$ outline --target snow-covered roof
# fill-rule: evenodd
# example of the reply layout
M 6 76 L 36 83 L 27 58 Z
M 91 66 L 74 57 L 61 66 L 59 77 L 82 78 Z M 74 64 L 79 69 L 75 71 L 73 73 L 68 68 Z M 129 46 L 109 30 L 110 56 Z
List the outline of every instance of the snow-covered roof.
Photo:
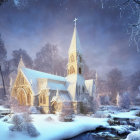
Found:
M 94 86 L 95 86 L 94 80 L 92 79 L 88 80 L 85 80 L 85 85 L 90 95 L 91 97 L 92 95 Z
M 84 80 L 85 81 L 83 76 L 79 74 L 70 74 L 72 75 L 68 75 L 66 78 L 68 82 L 69 80 L 69 83 L 73 84 L 71 83 L 76 83 L 76 84 L 81 86 L 82 85 L 84 84 Z
M 58 92 L 57 95 L 52 98 L 51 102 L 55 101 L 60 102 L 67 102 L 71 101 L 71 99 L 68 93 L 69 92 L 64 93 L 60 91 L 56 91 Z
M 58 90 L 56 89 L 61 90 L 66 90 L 64 84 L 66 81 L 65 77 L 54 75 L 38 71 L 27 68 L 22 68 L 21 70 L 27 79 L 29 83 L 30 81 L 31 87 L 32 85 L 32 90 L 33 90 L 35 95 L 39 94 L 38 93 L 38 79 L 44 78 L 42 79 L 48 79 L 49 83 L 48 81 L 48 86 L 46 82 L 46 88 L 49 88 L 53 90 Z M 57 81 L 59 82 L 54 82 Z M 50 78 L 50 82 L 49 80 Z
M 47 88 L 48 88 L 52 90 L 61 90 L 66 91 L 67 90 L 65 86 L 66 85 L 62 83 L 58 83 L 57 81 L 57 83 L 52 81 L 48 81 L 46 89 Z
M 89 87 L 93 85 L 94 81 L 95 80 L 91 79 L 89 80 L 85 80 L 85 83 L 86 87 Z
M 22 68 L 22 72 L 25 74 L 28 79 L 33 79 L 31 80 L 39 78 L 45 78 L 59 81 L 66 81 L 65 77 L 55 75 L 43 72 L 37 71 L 32 69 L 26 68 Z
M 81 50 L 80 40 L 79 39 L 77 30 L 75 25 L 73 35 L 70 46 L 69 50 L 69 54 L 73 52 L 77 52 L 82 53 Z

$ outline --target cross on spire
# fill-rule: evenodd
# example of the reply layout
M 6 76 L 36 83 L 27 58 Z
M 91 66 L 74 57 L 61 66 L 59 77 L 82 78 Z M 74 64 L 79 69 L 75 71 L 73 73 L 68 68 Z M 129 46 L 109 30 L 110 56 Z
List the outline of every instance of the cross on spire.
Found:
M 76 21 L 79 19 L 77 18 L 74 19 L 75 25 L 76 28 Z

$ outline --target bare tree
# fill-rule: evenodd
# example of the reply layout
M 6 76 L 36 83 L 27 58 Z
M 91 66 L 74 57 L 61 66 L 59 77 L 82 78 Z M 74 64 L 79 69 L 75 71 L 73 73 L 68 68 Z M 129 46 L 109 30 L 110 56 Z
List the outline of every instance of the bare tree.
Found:
M 10 63 L 11 67 L 13 67 L 14 70 L 18 70 L 17 69 L 19 62 L 20 58 L 22 57 L 25 64 L 28 68 L 32 68 L 33 66 L 33 60 L 32 59 L 26 51 L 22 49 L 18 49 L 20 50 L 14 50 L 12 53 L 12 60 L 10 61 L 11 65 Z
M 122 108 L 128 109 L 130 105 L 130 100 L 129 93 L 126 92 L 121 95 L 118 94 L 117 97 L 117 105 Z
M 66 65 L 67 61 L 59 55 L 59 53 L 58 49 L 56 45 L 54 45 L 47 43 L 49 44 L 47 44 L 43 47 L 42 47 L 40 51 L 36 53 L 36 57 L 34 61 L 35 67 L 35 69 L 45 72 L 52 73 L 52 71 L 54 75 L 55 74 L 62 75 L 66 73 Z
M 137 52 L 140 52 L 140 45 L 139 47 L 140 41 L 140 36 L 139 38 L 140 34 L 140 0 L 102 0 L 98 1 L 94 0 L 97 2 L 101 2 L 102 8 L 104 8 L 106 6 L 110 8 L 115 8 L 120 10 L 120 15 L 121 19 L 122 17 L 127 19 L 126 22 L 127 29 L 127 33 L 130 35 L 129 40 L 129 46 L 136 46 Z
M 138 92 L 139 89 L 138 88 L 140 85 L 140 71 L 136 71 L 135 73 L 131 75 L 130 80 L 130 87 L 133 94 L 135 93 L 133 92 Z
M 0 36 L 0 64 L 1 64 L 6 60 L 7 56 L 7 52 L 5 47 L 4 42 L 2 39 L 1 34 Z
M 117 93 L 122 91 L 123 87 L 122 86 L 122 81 L 123 77 L 121 71 L 119 71 L 119 70 L 115 68 L 115 69 L 112 70 L 108 73 L 107 78 L 107 83 L 109 91 L 111 94 L 111 101 L 114 103 L 116 103 L 116 99 Z
M 8 0 L 0 0 L 0 6 L 5 2 Z
M 6 96 L 5 82 L 4 75 L 4 68 L 3 70 L 4 66 L 7 56 L 7 52 L 5 47 L 4 42 L 2 39 L 1 34 L 0 36 L 0 77 L 2 78 L 0 78 L 2 82 L 1 81 L 3 88 L 1 89 L 3 89 L 2 93 L 0 94 L 2 94 L 1 98 L 5 98 Z

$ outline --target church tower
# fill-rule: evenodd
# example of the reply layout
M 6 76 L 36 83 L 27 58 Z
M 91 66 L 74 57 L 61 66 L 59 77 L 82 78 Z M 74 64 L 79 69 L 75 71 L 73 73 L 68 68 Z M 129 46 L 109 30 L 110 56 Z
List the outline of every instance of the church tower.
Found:
M 80 42 L 78 35 L 76 24 L 76 19 L 77 21 L 76 17 L 74 21 L 75 23 L 74 30 L 70 46 L 68 54 L 68 58 L 67 73 L 67 80 L 69 81 L 68 90 L 71 95 L 72 99 L 75 101 L 76 101 L 80 100 L 80 96 L 85 92 L 85 81 L 83 75 L 84 70 L 83 61 L 82 53 L 81 49 Z
M 69 58 L 68 63 L 67 74 L 69 75 L 73 74 L 77 74 L 82 75 L 83 73 L 83 62 L 81 49 L 80 45 L 80 41 L 78 35 L 78 33 L 76 27 L 76 19 L 75 21 L 75 25 L 72 39 L 71 44 L 69 50 Z

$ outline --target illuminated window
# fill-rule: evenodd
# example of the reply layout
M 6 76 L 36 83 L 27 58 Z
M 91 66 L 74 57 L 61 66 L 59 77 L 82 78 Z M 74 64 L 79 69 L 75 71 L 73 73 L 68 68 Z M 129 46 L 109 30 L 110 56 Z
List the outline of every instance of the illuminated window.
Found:
M 75 72 L 75 70 L 73 66 L 71 66 L 70 69 L 70 74 L 76 73 Z
M 74 57 L 75 56 L 71 55 L 71 62 L 74 62 Z
M 47 96 L 43 95 L 43 104 L 46 104 L 46 97 Z
M 40 103 L 42 103 L 42 96 L 40 96 Z
M 29 105 L 31 101 L 31 97 L 29 93 L 27 95 L 27 102 Z

